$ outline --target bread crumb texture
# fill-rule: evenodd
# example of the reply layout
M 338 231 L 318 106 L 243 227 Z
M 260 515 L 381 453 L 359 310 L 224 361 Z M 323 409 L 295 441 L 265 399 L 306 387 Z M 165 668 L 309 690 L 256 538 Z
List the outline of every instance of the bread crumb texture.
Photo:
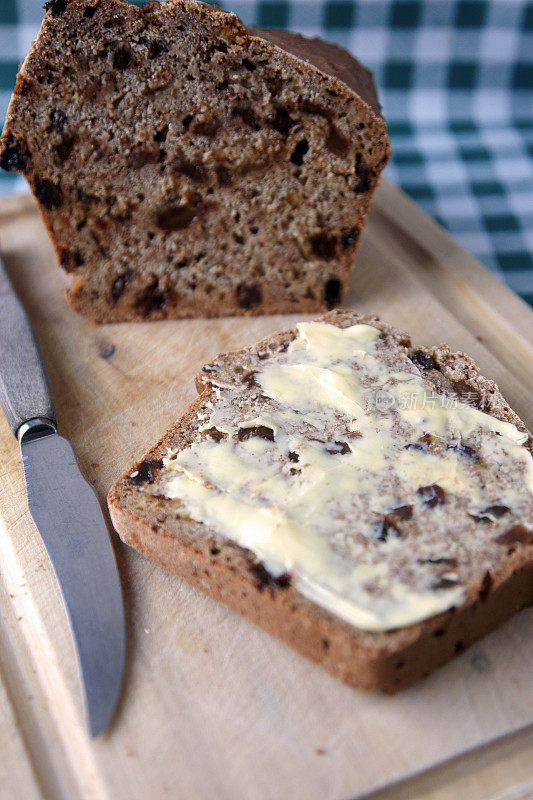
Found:
M 341 301 L 377 180 L 389 156 L 389 142 L 370 73 L 341 48 L 294 34 L 246 29 L 236 16 L 192 0 L 173 0 L 136 7 L 121 0 L 55 0 L 50 3 L 40 32 L 20 70 L 0 143 L 0 164 L 4 169 L 22 172 L 33 190 L 64 270 L 70 276 L 69 301 L 76 310 L 100 322 L 178 317 L 310 311 L 331 308 Z

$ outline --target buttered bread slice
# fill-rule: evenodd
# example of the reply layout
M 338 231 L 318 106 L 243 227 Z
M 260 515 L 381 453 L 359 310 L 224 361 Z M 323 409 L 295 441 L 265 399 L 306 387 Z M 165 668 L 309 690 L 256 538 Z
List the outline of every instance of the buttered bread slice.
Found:
M 374 317 L 339 311 L 280 333 L 240 352 L 221 355 L 203 368 L 197 380 L 200 396 L 160 442 L 112 488 L 108 501 L 113 522 L 124 541 L 177 572 L 201 590 L 252 620 L 350 685 L 393 692 L 438 667 L 533 600 L 533 465 L 531 436 L 491 381 L 482 378 L 470 358 L 443 345 L 433 348 L 413 347 L 409 337 Z

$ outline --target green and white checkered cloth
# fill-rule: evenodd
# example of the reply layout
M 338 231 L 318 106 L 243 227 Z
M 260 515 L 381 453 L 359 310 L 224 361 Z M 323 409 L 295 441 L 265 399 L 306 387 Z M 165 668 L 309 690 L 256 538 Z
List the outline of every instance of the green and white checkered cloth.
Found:
M 533 3 L 522 0 L 333 0 L 225 0 L 216 4 L 236 12 L 246 24 L 291 28 L 309 36 L 319 35 L 346 47 L 374 72 L 392 141 L 393 158 L 385 173 L 449 230 L 456 239 L 533 305 Z M 43 13 L 40 0 L 0 0 L 0 122 L 5 113 L 18 65 L 36 33 Z M 7 174 L 0 179 L 0 193 L 22 190 L 24 180 Z

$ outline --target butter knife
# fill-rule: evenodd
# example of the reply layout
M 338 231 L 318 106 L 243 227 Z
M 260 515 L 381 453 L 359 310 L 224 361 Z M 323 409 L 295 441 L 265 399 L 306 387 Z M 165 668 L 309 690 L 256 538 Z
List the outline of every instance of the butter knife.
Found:
M 58 434 L 55 409 L 40 351 L 29 321 L 0 258 L 0 403 L 12 430 L 19 442 L 25 474 L 29 511 L 45 546 L 57 577 L 69 618 L 77 655 L 89 733 L 94 738 L 106 728 L 111 718 L 119 696 L 125 660 L 125 627 L 122 595 L 116 563 L 104 517 L 95 491 L 82 474 L 72 443 Z

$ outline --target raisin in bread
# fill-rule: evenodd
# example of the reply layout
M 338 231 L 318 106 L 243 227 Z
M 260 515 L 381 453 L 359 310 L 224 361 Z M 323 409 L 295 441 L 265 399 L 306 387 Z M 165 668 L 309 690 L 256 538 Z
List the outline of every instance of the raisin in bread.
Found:
M 481 377 L 472 359 L 443 345 L 431 348 L 413 346 L 409 337 L 372 316 L 338 311 L 278 334 L 240 352 L 221 355 L 203 368 L 197 380 L 200 396 L 161 440 L 111 490 L 108 503 L 114 524 L 124 541 L 278 637 L 352 686 L 394 692 L 443 664 L 533 600 L 533 476 L 532 441 L 523 423 L 506 403 L 493 382 Z
M 19 72 L 0 147 L 0 163 L 5 169 L 23 172 L 34 192 L 63 268 L 73 279 L 68 295 L 72 307 L 98 322 L 176 317 L 311 311 L 331 307 L 341 301 L 377 180 L 389 156 L 389 141 L 370 73 L 342 49 L 293 34 L 246 29 L 235 15 L 193 0 L 171 0 L 138 8 L 120 0 L 50 0 L 42 28 Z

